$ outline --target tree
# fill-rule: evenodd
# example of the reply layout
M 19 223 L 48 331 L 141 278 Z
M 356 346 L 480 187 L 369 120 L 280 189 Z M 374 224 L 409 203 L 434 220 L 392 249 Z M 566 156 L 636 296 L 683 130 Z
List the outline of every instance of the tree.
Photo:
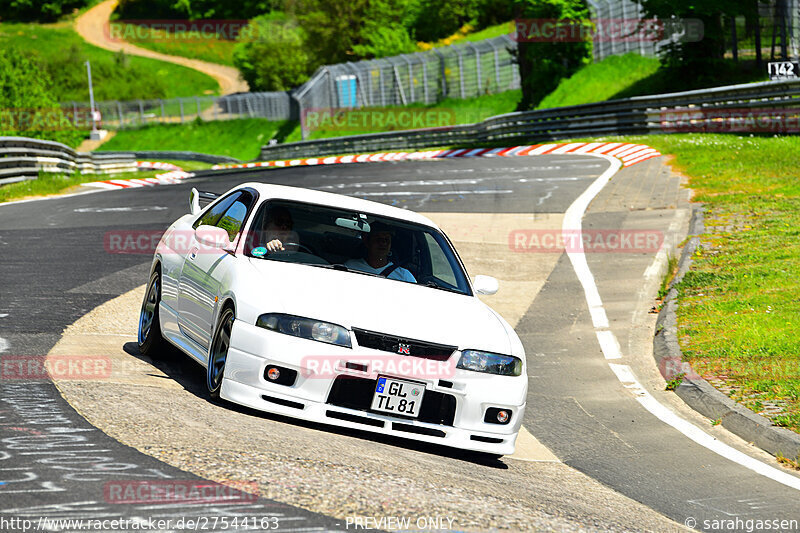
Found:
M 57 20 L 60 17 L 86 5 L 89 0 L 0 0 L 0 20 L 9 21 L 36 21 L 45 22 Z
M 543 98 L 557 87 L 561 79 L 571 75 L 580 68 L 591 61 L 591 43 L 589 32 L 578 31 L 589 21 L 589 12 L 582 0 L 515 0 L 518 36 L 517 58 L 521 79 L 523 97 L 517 109 L 525 110 L 534 108 Z M 568 37 L 564 38 L 560 31 L 566 32 Z M 554 21 L 559 21 L 560 25 L 556 25 Z
M 730 0 L 723 2 L 716 0 L 641 0 L 646 17 L 655 17 L 666 22 L 674 19 L 688 23 L 690 28 L 696 27 L 699 22 L 702 26 L 701 39 L 679 40 L 667 46 L 661 58 L 663 66 L 667 69 L 673 71 L 673 75 L 688 80 L 695 86 L 706 86 L 713 83 L 725 56 L 727 34 L 724 21 L 742 15 L 750 19 L 758 17 L 757 3 L 752 0 Z
M 254 19 L 242 33 L 234 52 L 234 63 L 253 91 L 277 91 L 288 90 L 302 84 L 308 77 L 315 67 L 312 63 L 306 44 L 307 38 L 305 32 L 298 25 L 295 19 L 280 12 L 275 12 Z
M 74 128 L 62 112 L 56 100 L 50 92 L 53 83 L 42 67 L 15 48 L 0 49 L 0 117 L 0 136 L 23 136 L 58 141 L 74 147 L 86 134 Z

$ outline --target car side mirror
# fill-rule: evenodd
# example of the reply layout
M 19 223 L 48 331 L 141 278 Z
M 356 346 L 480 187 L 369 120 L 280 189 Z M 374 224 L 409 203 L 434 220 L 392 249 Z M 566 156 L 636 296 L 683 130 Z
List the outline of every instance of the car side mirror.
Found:
M 224 229 L 219 227 L 207 225 L 202 225 L 195 229 L 195 236 L 197 241 L 208 246 L 225 250 L 230 250 L 232 248 L 228 232 Z
M 193 215 L 197 215 L 201 210 L 199 203 L 199 193 L 196 188 L 192 188 L 190 194 L 189 204 L 190 208 L 190 213 Z
M 497 279 L 493 277 L 484 275 L 476 275 L 473 283 L 474 289 L 478 294 L 487 295 L 493 295 L 499 290 L 499 283 Z

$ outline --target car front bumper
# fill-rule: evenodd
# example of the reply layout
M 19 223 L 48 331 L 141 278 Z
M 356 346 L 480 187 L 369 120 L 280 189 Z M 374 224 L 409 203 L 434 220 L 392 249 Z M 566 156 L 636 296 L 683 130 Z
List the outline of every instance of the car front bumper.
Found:
M 482 374 L 455 368 L 452 364 L 442 373 L 443 366 L 426 366 L 436 371 L 420 376 L 419 372 L 403 373 L 400 367 L 381 366 L 381 362 L 393 354 L 355 346 L 351 349 L 277 333 L 237 320 L 234 324 L 221 392 L 223 399 L 259 410 L 315 422 L 368 431 L 468 450 L 504 455 L 513 453 L 524 413 L 527 384 L 526 376 L 511 377 Z M 370 405 L 375 381 L 380 375 L 421 382 L 426 386 L 420 416 L 415 419 L 370 411 Z M 276 384 L 265 377 L 265 371 L 271 365 L 298 372 L 292 384 L 286 385 Z M 498 408 L 511 411 L 511 419 L 506 425 L 484 422 L 488 408 Z M 365 361 L 373 361 L 366 367 L 346 368 L 347 361 L 363 365 Z

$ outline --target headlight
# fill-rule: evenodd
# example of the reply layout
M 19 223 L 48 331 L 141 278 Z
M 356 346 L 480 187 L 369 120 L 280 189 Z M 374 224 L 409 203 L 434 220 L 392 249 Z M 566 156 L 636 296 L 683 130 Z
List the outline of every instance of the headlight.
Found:
M 344 327 L 334 324 L 291 315 L 276 313 L 269 313 L 259 316 L 256 322 L 256 326 L 285 334 L 351 348 L 350 332 Z
M 463 350 L 457 368 L 479 372 L 509 376 L 517 376 L 521 375 L 522 369 L 522 362 L 519 358 L 512 356 L 496 354 L 488 352 L 473 350 Z

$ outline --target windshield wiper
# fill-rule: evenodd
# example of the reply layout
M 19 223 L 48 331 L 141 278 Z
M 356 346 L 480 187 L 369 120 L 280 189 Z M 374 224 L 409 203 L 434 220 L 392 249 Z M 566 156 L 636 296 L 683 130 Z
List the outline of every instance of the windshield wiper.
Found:
M 433 288 L 449 292 L 460 294 L 466 294 L 459 290 L 439 285 L 431 280 L 429 280 L 424 283 L 424 286 Z

